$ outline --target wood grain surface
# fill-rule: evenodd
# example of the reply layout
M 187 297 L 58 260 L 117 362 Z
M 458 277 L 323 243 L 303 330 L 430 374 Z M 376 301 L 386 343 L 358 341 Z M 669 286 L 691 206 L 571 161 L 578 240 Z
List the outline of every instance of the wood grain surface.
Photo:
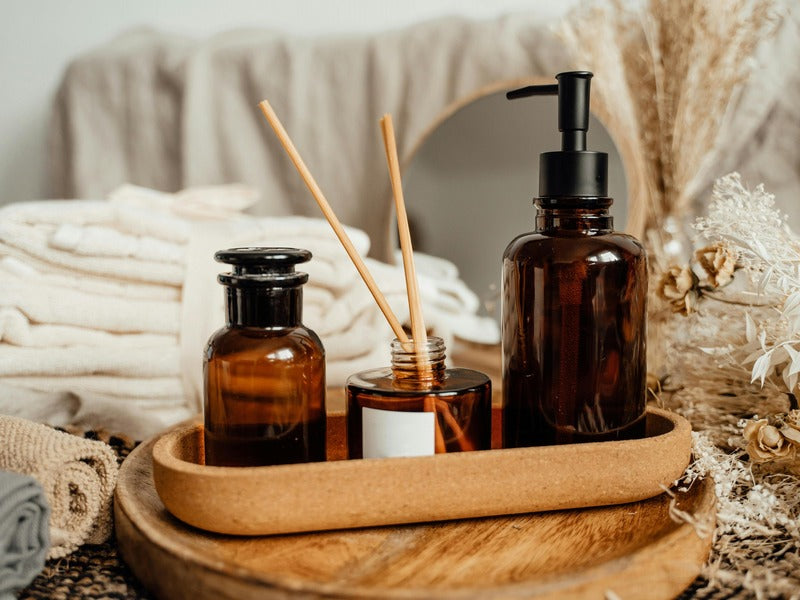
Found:
M 692 526 L 673 521 L 669 515 L 670 496 L 664 494 L 646 501 L 609 507 L 413 525 L 266 537 L 240 537 L 210 534 L 185 525 L 167 513 L 154 488 L 152 476 L 152 440 L 138 447 L 123 465 L 117 489 L 115 507 L 117 537 L 122 557 L 156 598 L 228 599 L 273 598 L 614 598 L 672 598 L 693 581 L 709 552 L 715 512 L 715 498 L 711 481 L 697 482 L 687 493 L 677 493 L 677 506 L 708 526 L 701 536 Z

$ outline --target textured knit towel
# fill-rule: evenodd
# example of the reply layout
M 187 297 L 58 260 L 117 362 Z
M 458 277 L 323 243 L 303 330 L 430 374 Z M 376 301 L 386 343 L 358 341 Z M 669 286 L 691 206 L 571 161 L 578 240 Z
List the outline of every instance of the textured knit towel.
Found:
M 51 508 L 50 521 L 51 546 L 47 558 L 58 558 L 67 555 L 85 543 L 102 543 L 110 536 L 112 522 L 111 509 L 112 495 L 116 483 L 118 467 L 113 450 L 104 443 L 77 437 L 16 417 L 0 416 L 0 469 L 30 475 L 40 483 Z
M 49 508 L 41 487 L 32 477 L 11 472 L 0 470 L 0 600 L 14 597 L 15 593 L 30 583 L 43 569 L 47 552 L 50 545 L 48 527 Z

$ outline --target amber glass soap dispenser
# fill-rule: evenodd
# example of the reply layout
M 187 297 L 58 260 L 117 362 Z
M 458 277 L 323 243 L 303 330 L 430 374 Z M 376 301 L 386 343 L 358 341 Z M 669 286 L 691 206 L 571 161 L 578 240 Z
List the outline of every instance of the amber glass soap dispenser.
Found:
M 308 274 L 295 271 L 295 265 L 310 260 L 311 252 L 290 248 L 236 248 L 215 253 L 215 260 L 232 265 L 232 272 L 219 275 L 218 280 L 225 286 L 227 317 L 227 325 L 212 335 L 206 348 L 204 363 L 205 389 L 205 459 L 207 465 L 230 466 L 251 466 L 323 461 L 326 456 L 325 373 L 325 356 L 323 347 L 317 335 L 302 324 L 302 285 L 308 281 Z
M 586 150 L 591 72 L 568 72 L 559 74 L 555 85 L 533 86 L 508 93 L 509 99 L 538 95 L 558 95 L 562 151 L 542 153 L 535 230 L 517 237 L 507 247 L 503 260 L 502 344 L 503 348 L 503 444 L 510 447 L 624 439 L 644 436 L 645 428 L 646 358 L 645 354 L 647 274 L 646 253 L 634 237 L 614 232 L 609 207 L 613 200 L 607 196 L 607 154 Z

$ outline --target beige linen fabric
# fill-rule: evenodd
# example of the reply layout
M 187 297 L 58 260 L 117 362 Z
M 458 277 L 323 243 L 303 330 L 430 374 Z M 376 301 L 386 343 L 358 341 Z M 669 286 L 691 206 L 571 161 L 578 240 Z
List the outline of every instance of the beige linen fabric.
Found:
M 484 21 L 445 18 L 379 34 L 305 38 L 266 30 L 233 31 L 197 41 L 147 30 L 133 31 L 72 62 L 58 91 L 51 143 L 53 172 L 52 193 L 55 197 L 101 197 L 126 180 L 168 192 L 200 184 L 244 182 L 262 191 L 261 200 L 253 209 L 257 214 L 318 216 L 318 209 L 255 105 L 264 97 L 270 101 L 342 221 L 365 231 L 373 241 L 371 255 L 387 262 L 390 258 L 392 205 L 378 120 L 386 111 L 394 116 L 400 160 L 406 162 L 429 130 L 451 110 L 479 94 L 499 90 L 574 68 L 586 68 L 569 57 L 572 53 L 533 12 Z M 800 84 L 800 63 L 786 59 L 797 55 L 800 44 L 800 10 L 787 15 L 774 38 L 767 39 L 757 52 L 753 74 L 725 117 L 716 145 L 698 172 L 689 190 L 700 213 L 714 179 L 736 169 L 752 184 L 762 182 L 777 195 L 780 207 L 793 213 L 793 200 L 800 192 L 800 147 L 795 142 L 800 131 L 796 99 Z M 789 220 L 800 228 L 800 213 Z
M 270 101 L 342 222 L 365 231 L 373 241 L 371 255 L 385 261 L 390 260 L 391 193 L 378 121 L 383 112 L 394 114 L 399 156 L 407 159 L 415 145 L 447 108 L 489 86 L 500 89 L 537 76 L 549 77 L 568 66 L 564 49 L 535 15 L 519 15 L 486 22 L 447 18 L 377 35 L 306 38 L 262 30 L 233 31 L 196 42 L 143 29 L 126 35 L 72 62 L 58 93 L 52 143 L 53 195 L 57 197 L 101 197 L 125 181 L 171 192 L 187 186 L 244 181 L 262 191 L 256 214 L 318 216 L 319 210 L 256 106 L 262 98 Z

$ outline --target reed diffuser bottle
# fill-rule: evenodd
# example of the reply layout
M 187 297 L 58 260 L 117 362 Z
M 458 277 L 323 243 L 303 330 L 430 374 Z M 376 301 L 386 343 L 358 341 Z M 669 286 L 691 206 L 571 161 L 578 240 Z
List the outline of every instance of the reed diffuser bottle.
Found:
M 410 232 L 403 194 L 392 118 L 387 114 L 380 120 L 394 197 L 406 283 L 413 339 L 409 339 L 393 315 L 387 316 L 397 336 L 391 345 L 392 368 L 375 369 L 350 376 L 346 385 L 348 408 L 348 452 L 350 458 L 370 458 L 431 455 L 437 453 L 491 449 L 491 382 L 484 373 L 462 368 L 445 369 L 445 345 L 441 338 L 427 336 L 416 277 Z
M 430 455 L 438 453 L 491 449 L 491 382 L 484 373 L 462 368 L 445 368 L 445 345 L 440 337 L 428 337 L 425 343 L 417 345 L 411 340 L 405 343 L 395 339 L 391 344 L 392 366 L 359 373 L 348 378 L 346 388 L 348 405 L 347 420 L 349 458 L 368 458 Z
M 215 253 L 215 260 L 234 266 L 232 272 L 219 275 L 218 279 L 226 288 L 227 325 L 211 336 L 206 348 L 204 364 L 205 388 L 205 460 L 208 465 L 231 466 L 249 466 L 321 461 L 326 459 L 325 372 L 325 352 L 316 333 L 302 325 L 302 285 L 308 281 L 308 274 L 295 271 L 295 265 L 310 260 L 311 252 L 290 248 L 237 248 Z
M 559 129 L 562 133 L 562 151 L 541 154 L 539 193 L 535 232 L 520 235 L 509 244 L 503 257 L 503 445 L 509 447 L 623 439 L 645 435 L 646 358 L 645 353 L 647 273 L 646 256 L 642 245 L 630 236 L 615 232 L 608 210 L 613 200 L 607 196 L 607 154 L 586 151 L 591 72 L 570 72 L 557 75 L 558 85 L 528 87 L 508 94 L 509 99 L 534 95 L 557 94 L 559 102 Z

